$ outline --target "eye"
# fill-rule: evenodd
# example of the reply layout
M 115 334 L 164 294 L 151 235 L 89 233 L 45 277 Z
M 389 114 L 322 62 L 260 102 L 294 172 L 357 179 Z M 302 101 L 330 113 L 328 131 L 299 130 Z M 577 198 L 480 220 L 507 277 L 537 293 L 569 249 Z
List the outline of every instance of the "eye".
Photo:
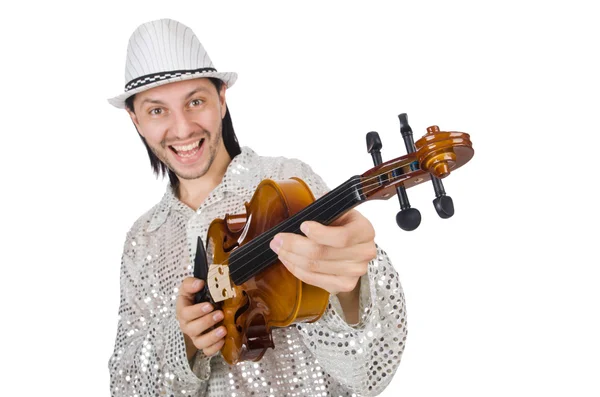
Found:
M 203 101 L 199 99 L 195 99 L 191 101 L 190 102 L 190 106 L 194 107 L 199 106 L 203 103 Z
M 149 114 L 152 115 L 159 115 L 163 113 L 163 110 L 160 108 L 153 108 L 149 110 Z

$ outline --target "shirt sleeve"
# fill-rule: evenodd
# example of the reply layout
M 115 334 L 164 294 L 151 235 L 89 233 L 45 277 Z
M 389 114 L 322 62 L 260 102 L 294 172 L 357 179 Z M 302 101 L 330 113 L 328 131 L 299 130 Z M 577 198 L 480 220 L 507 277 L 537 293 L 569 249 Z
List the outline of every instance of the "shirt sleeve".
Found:
M 359 309 L 360 317 L 359 324 L 347 324 L 337 296 L 330 296 L 329 305 L 322 317 L 314 323 L 298 324 L 297 327 L 307 347 L 317 359 L 331 382 L 348 391 L 362 395 L 378 395 L 386 388 L 398 367 L 404 350 L 407 332 L 405 297 L 398 275 L 385 251 L 377 246 L 377 258 L 369 263 L 367 274 L 361 278 Z M 329 190 L 321 178 L 313 172 L 308 165 L 301 163 L 299 167 L 299 177 L 306 181 L 317 199 Z
M 199 353 L 194 359 L 193 372 L 187 359 L 184 339 L 173 309 L 165 307 L 157 312 L 148 303 L 149 297 L 143 297 L 139 287 L 144 280 L 133 258 L 127 251 L 131 243 L 128 236 L 122 258 L 120 283 L 121 293 L 117 334 L 113 353 L 109 361 L 110 383 L 111 396 L 129 396 L 186 395 L 203 396 L 210 373 L 209 359 Z
M 378 258 L 370 262 L 368 272 L 361 280 L 361 318 L 358 324 L 350 325 L 345 321 L 336 296 L 330 296 L 330 304 L 322 317 L 313 324 L 301 324 L 297 326 L 306 344 L 330 378 L 349 391 L 363 395 L 379 395 L 391 380 L 400 363 L 405 344 L 407 332 L 405 298 L 398 276 L 385 252 L 378 247 Z

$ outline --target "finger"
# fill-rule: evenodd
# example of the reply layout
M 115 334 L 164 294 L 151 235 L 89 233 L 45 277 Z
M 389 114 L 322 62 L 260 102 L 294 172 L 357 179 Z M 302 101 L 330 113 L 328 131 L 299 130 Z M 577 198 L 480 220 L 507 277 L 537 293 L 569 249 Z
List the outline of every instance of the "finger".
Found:
M 191 302 L 193 302 L 195 294 L 201 290 L 204 286 L 204 281 L 193 277 L 189 277 L 184 279 L 180 286 L 179 291 L 179 296 L 183 297 Z
M 203 334 L 223 320 L 223 312 L 219 310 L 213 312 L 209 314 L 195 319 L 181 326 L 183 332 L 192 338 L 192 339 L 198 337 Z
M 372 224 L 361 214 L 357 210 L 352 210 L 337 219 L 332 225 L 326 226 L 314 221 L 307 221 L 302 223 L 301 228 L 302 232 L 311 240 L 324 245 L 340 248 L 346 247 L 374 240 L 375 234 Z
M 178 319 L 180 319 L 181 313 L 184 308 L 189 306 L 194 305 L 194 295 L 202 289 L 205 281 L 191 277 L 187 277 L 181 284 L 179 289 L 179 293 L 177 297 L 176 304 L 176 315 Z
M 333 247 L 318 243 L 298 234 L 290 233 L 279 233 L 272 241 L 270 245 L 273 250 L 280 255 L 285 252 L 292 253 L 316 261 L 340 261 L 367 262 L 375 258 L 377 253 L 375 243 L 371 241 L 348 247 L 340 248 Z
M 178 318 L 179 320 L 187 323 L 204 316 L 213 311 L 214 309 L 213 305 L 207 302 L 203 303 L 195 304 L 183 307 L 178 311 Z
M 221 340 L 214 344 L 210 346 L 203 349 L 203 353 L 208 357 L 213 355 L 220 351 L 225 343 L 225 339 L 221 339 Z
M 302 268 L 284 260 L 281 261 L 292 274 L 305 283 L 319 287 L 333 294 L 336 294 L 340 292 L 350 292 L 356 287 L 359 277 L 347 276 L 338 276 L 334 275 L 310 272 Z
M 368 264 L 371 258 L 367 258 L 363 253 L 359 253 L 365 257 L 365 260 L 359 260 L 354 257 L 347 258 L 347 256 L 343 255 L 344 260 L 333 260 L 321 259 L 319 255 L 310 253 L 309 255 L 298 254 L 281 249 L 278 255 L 279 259 L 286 261 L 304 269 L 309 272 L 343 276 L 352 276 L 359 277 L 367 273 L 368 268 Z M 341 249 L 331 248 L 327 252 L 334 250 L 338 251 Z M 353 251 L 349 247 L 347 251 Z M 327 257 L 330 255 L 325 255 L 322 257 Z M 337 256 L 342 257 L 341 253 Z
M 192 337 L 194 344 L 197 348 L 202 350 L 210 347 L 217 343 L 224 338 L 227 332 L 225 326 L 221 326 L 211 331 L 195 337 Z

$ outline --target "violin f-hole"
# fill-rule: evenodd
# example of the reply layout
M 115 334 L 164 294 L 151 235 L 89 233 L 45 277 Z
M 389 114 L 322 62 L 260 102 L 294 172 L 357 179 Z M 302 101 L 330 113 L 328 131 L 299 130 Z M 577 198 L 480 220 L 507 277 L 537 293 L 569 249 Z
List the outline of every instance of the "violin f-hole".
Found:
M 226 253 L 230 252 L 235 248 L 239 246 L 239 242 L 236 239 L 230 238 L 226 233 L 223 238 L 223 246 L 222 244 L 223 249 Z
M 249 309 L 250 305 L 250 299 L 246 291 L 242 291 L 242 295 L 245 302 L 235 313 L 234 318 L 234 324 L 235 324 L 238 331 L 238 332 L 242 332 L 242 328 L 238 323 L 238 318 Z

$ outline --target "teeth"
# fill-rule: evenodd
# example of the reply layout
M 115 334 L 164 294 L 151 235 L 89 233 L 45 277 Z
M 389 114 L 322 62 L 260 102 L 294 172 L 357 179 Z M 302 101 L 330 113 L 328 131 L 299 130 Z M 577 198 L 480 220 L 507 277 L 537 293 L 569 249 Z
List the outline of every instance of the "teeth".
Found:
M 199 149 L 195 149 L 197 150 L 193 150 L 193 152 L 182 153 L 178 153 L 179 156 L 182 157 L 191 157 L 197 153 Z
M 172 145 L 172 146 L 175 150 L 179 152 L 182 151 L 188 151 L 198 147 L 200 142 L 200 140 L 193 143 L 186 145 L 182 146 L 178 146 Z

